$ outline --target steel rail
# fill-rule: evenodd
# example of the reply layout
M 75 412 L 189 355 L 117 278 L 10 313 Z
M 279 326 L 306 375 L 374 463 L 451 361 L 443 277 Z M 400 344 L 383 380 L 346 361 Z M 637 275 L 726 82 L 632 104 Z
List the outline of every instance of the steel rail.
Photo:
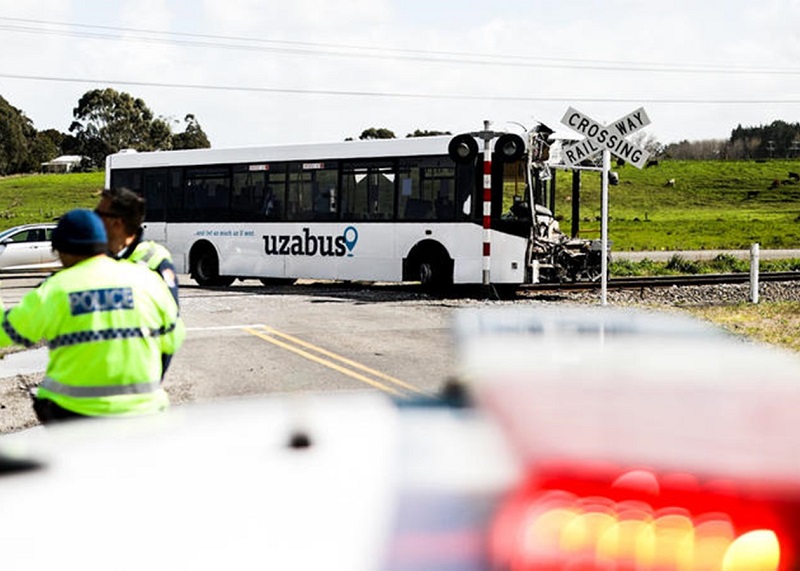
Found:
M 634 289 L 646 287 L 658 288 L 678 286 L 696 286 L 722 284 L 735 284 L 750 283 L 750 273 L 726 273 L 724 274 L 704 274 L 636 277 L 624 277 L 608 279 L 608 289 Z M 517 288 L 521 291 L 585 290 L 600 289 L 600 282 L 566 282 L 564 283 L 530 284 L 523 285 Z M 794 271 L 792 272 L 763 272 L 759 274 L 759 282 L 768 282 L 800 281 L 800 272 Z

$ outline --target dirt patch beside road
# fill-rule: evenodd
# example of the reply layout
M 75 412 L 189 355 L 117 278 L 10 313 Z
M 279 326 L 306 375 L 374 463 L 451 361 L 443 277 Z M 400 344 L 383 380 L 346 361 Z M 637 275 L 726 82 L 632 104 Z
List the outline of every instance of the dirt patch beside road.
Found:
M 14 432 L 36 426 L 38 422 L 32 409 L 31 400 L 29 389 L 42 381 L 43 374 L 20 374 L 13 377 L 0 380 L 0 434 Z

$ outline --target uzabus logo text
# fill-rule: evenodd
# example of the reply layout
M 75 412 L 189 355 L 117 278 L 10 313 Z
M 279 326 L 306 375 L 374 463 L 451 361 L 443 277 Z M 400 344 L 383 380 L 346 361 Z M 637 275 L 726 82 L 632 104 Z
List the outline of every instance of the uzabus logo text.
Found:
M 301 234 L 285 235 L 263 235 L 265 255 L 320 256 L 353 256 L 352 252 L 358 239 L 358 232 L 353 226 L 349 226 L 339 235 L 316 235 L 311 233 L 309 228 L 303 228 Z

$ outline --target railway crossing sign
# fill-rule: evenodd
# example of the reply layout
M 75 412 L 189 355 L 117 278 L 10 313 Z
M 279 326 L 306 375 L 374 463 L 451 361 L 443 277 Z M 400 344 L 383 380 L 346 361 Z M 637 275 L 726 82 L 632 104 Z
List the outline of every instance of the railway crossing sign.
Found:
M 625 138 L 650 124 L 650 120 L 643 107 L 605 126 L 570 106 L 560 122 L 586 137 L 562 149 L 562 159 L 567 166 L 577 169 L 602 171 L 601 208 L 601 279 L 601 305 L 607 305 L 608 255 L 608 189 L 610 174 L 610 155 L 612 154 L 641 169 L 646 163 L 650 152 Z M 582 167 L 579 163 L 602 152 L 602 167 Z
M 650 152 L 625 138 L 650 124 L 650 120 L 643 107 L 638 109 L 623 117 L 606 125 L 598 122 L 573 108 L 569 107 L 560 122 L 586 137 L 584 139 L 562 149 L 562 157 L 567 166 L 576 166 L 583 161 L 605 150 L 641 169 L 646 163 Z

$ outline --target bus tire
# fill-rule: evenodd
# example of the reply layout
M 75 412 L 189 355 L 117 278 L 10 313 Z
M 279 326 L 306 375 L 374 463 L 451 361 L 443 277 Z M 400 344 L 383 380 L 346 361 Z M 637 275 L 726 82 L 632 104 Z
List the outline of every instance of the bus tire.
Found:
M 219 261 L 216 253 L 213 247 L 209 244 L 197 246 L 191 253 L 191 277 L 201 286 L 230 286 L 236 278 L 233 276 L 219 276 Z
M 426 291 L 439 294 L 445 292 L 452 284 L 452 261 L 445 256 L 434 252 L 429 252 L 422 256 L 418 260 L 417 271 L 420 283 Z
M 454 262 L 444 247 L 438 242 L 431 240 L 425 240 L 414 246 L 407 257 L 403 261 L 403 281 L 419 281 L 423 288 L 431 293 L 444 293 L 453 283 Z

